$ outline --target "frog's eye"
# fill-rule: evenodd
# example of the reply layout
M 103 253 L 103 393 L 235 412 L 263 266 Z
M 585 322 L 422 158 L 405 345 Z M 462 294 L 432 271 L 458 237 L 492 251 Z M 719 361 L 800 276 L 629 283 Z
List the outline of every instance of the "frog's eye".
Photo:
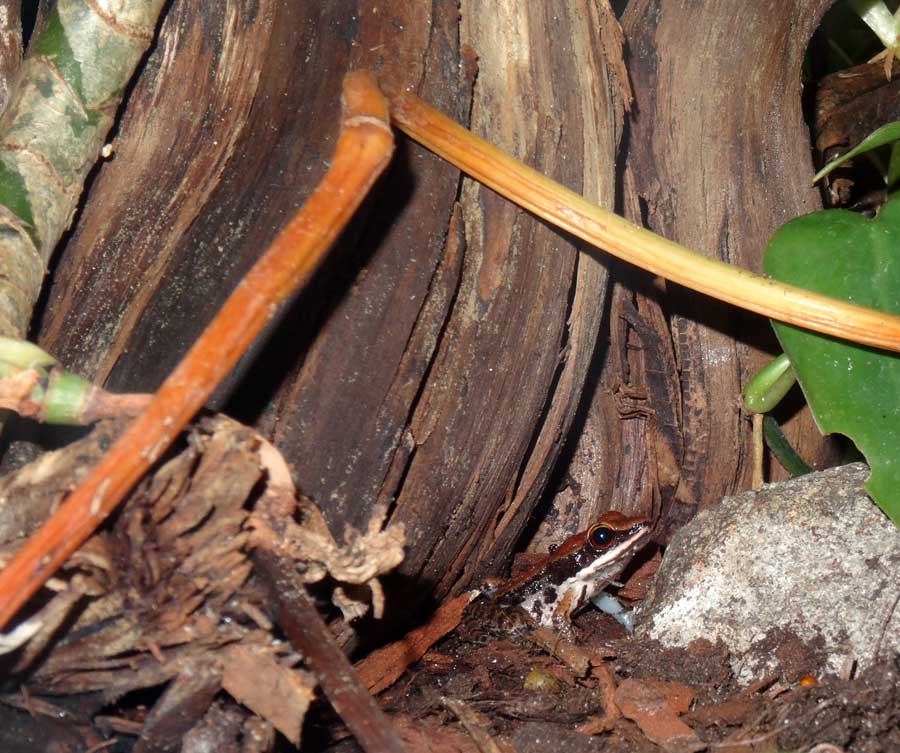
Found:
M 615 540 L 615 532 L 610 528 L 603 525 L 598 525 L 589 531 L 588 540 L 592 547 L 596 549 L 605 549 L 611 546 Z

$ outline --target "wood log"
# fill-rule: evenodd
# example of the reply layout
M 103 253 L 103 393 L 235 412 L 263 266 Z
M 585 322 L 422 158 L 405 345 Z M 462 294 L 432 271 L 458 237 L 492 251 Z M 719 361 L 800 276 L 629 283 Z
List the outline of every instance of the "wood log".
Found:
M 607 3 L 570 1 L 531 7 L 515 2 L 298 2 L 229 0 L 214 8 L 188 0 L 174 1 L 123 115 L 112 160 L 98 169 L 76 228 L 61 253 L 40 330 L 40 342 L 70 366 L 118 391 L 154 390 L 234 285 L 321 176 L 336 133 L 341 78 L 350 68 L 367 67 L 421 96 L 594 200 L 611 205 L 622 108 L 609 59 Z M 380 502 L 408 528 L 410 545 L 400 578 L 420 600 L 436 589 L 438 596 L 505 562 L 544 487 L 576 408 L 600 328 L 606 275 L 598 255 L 579 256 L 579 245 L 477 186 L 426 151 L 402 140 L 390 171 L 307 290 L 288 309 L 253 363 L 214 403 L 261 428 L 289 458 L 300 488 L 319 502 L 338 537 L 345 525 L 362 526 Z
M 116 390 L 152 390 L 323 172 L 337 130 L 338 92 L 345 71 L 365 66 L 420 95 L 486 137 L 598 203 L 615 207 L 672 239 L 758 271 L 765 242 L 781 222 L 819 207 L 800 104 L 800 67 L 806 43 L 828 3 L 689 3 L 684 0 L 632 0 L 625 15 L 627 76 L 623 67 L 622 36 L 606 0 L 416 2 L 226 2 L 208 9 L 192 0 L 174 0 L 123 115 L 112 160 L 98 169 L 77 225 L 61 254 L 40 327 L 40 343 L 70 366 Z M 555 540 L 609 508 L 658 515 L 662 541 L 697 509 L 749 483 L 749 425 L 739 406 L 740 387 L 775 347 L 766 323 L 619 265 L 603 334 L 607 257 L 541 224 L 402 137 L 393 166 L 313 282 L 213 403 L 271 436 L 292 464 L 299 487 L 319 503 L 338 537 L 345 525 L 362 526 L 379 503 L 409 528 L 409 553 L 398 578 L 407 593 L 440 597 L 502 567 L 544 494 L 552 512 L 534 544 Z M 803 410 L 788 422 L 788 433 L 808 461 L 821 466 L 834 455 Z M 622 161 L 619 149 L 630 79 L 636 98 Z M 572 438 L 548 493 L 548 483 L 570 429 Z
M 786 220 L 822 208 L 818 190 L 812 186 L 809 134 L 801 110 L 801 67 L 807 43 L 830 2 L 741 2 L 734 0 L 694 3 L 684 0 L 631 0 L 622 20 L 627 42 L 627 65 L 635 96 L 622 181 L 624 214 L 669 239 L 757 272 L 769 237 Z M 658 512 L 657 538 L 664 540 L 701 506 L 713 503 L 736 490 L 749 488 L 752 456 L 749 416 L 741 410 L 740 388 L 779 349 L 767 322 L 684 289 L 653 280 L 639 270 L 616 263 L 610 307 L 610 347 L 590 403 L 584 408 L 583 424 L 568 472 L 569 487 L 555 499 L 556 525 L 575 531 L 607 508 Z M 778 413 L 794 446 L 813 467 L 824 467 L 836 458 L 836 447 L 820 435 L 798 395 Z M 576 497 L 588 501 L 572 522 Z M 770 471 L 774 480 L 785 476 L 777 463 Z

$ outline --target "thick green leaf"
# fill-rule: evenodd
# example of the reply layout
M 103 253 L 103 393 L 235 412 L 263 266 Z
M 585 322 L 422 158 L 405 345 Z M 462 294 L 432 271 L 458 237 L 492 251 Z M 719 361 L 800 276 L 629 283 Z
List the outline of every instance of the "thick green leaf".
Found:
M 778 323 L 773 323 L 780 342 L 788 355 L 820 429 L 825 433 L 839 432 L 850 437 L 867 459 L 873 472 L 865 488 L 896 524 L 900 525 L 900 355 L 853 344 Z M 900 315 L 900 197 L 894 196 L 885 204 L 877 218 L 871 220 L 845 210 L 829 210 L 807 215 L 787 223 L 775 234 L 765 253 L 765 271 L 775 279 Z
M 900 121 L 896 121 L 878 128 L 868 136 L 854 148 L 829 163 L 816 174 L 813 179 L 814 183 L 827 175 L 846 161 L 858 155 L 891 143 L 900 140 Z

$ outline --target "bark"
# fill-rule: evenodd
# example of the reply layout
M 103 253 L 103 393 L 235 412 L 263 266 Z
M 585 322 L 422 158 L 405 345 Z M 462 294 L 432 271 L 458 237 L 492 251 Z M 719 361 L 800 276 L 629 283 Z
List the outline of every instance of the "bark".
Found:
M 320 178 L 337 132 L 340 81 L 350 68 L 368 66 L 432 102 L 479 131 L 596 201 L 612 205 L 614 164 L 624 98 L 608 60 L 615 61 L 616 31 L 603 2 L 571 0 L 547 8 L 514 2 L 370 2 L 298 3 L 285 0 L 229 1 L 215 7 L 175 0 L 121 122 L 114 159 L 99 169 L 77 229 L 63 251 L 39 340 L 67 364 L 121 391 L 155 389 L 236 282 Z M 337 536 L 347 524 L 363 527 L 376 504 L 389 504 L 391 520 L 405 522 L 410 540 L 399 581 L 421 601 L 436 587 L 438 595 L 505 560 L 539 497 L 574 413 L 600 328 L 606 274 L 596 255 L 579 256 L 577 244 L 473 184 L 460 184 L 459 173 L 426 151 L 402 140 L 392 168 L 306 292 L 287 311 L 251 370 L 232 382 L 231 412 L 262 427 L 291 461 L 300 488 L 318 501 Z
M 659 515 L 661 539 L 697 508 L 749 483 L 749 424 L 739 409 L 740 386 L 774 346 L 767 324 L 619 265 L 606 334 L 601 334 L 607 259 L 541 224 L 402 138 L 392 167 L 309 287 L 287 311 L 250 367 L 215 402 L 265 431 L 288 457 L 301 489 L 318 501 L 337 536 L 347 524 L 363 528 L 376 505 L 387 505 L 389 520 L 408 526 L 407 557 L 394 584 L 419 600 L 444 594 L 501 565 L 532 517 L 571 426 L 573 438 L 546 537 L 556 539 L 608 507 Z M 175 0 L 119 126 L 115 157 L 98 171 L 77 229 L 64 249 L 41 329 L 41 343 L 65 363 L 121 392 L 153 390 L 322 174 L 336 133 L 340 82 L 347 69 L 366 66 L 415 92 L 536 167 L 601 204 L 613 207 L 616 159 L 629 86 L 621 67 L 622 38 L 604 0 L 418 2 L 298 3 L 285 0 L 232 0 L 213 6 Z M 800 107 L 800 66 L 807 41 L 827 3 L 689 3 L 682 0 L 638 0 L 626 12 L 629 73 L 636 95 L 625 164 L 619 161 L 620 209 L 666 236 L 757 271 L 765 242 L 781 222 L 819 206 Z M 830 452 L 803 411 L 787 427 L 806 459 L 820 466 Z
M 757 272 L 766 243 L 778 226 L 793 217 L 821 208 L 819 193 L 813 188 L 809 136 L 801 111 L 801 66 L 807 43 L 829 2 L 741 2 L 725 0 L 698 4 L 680 0 L 633 0 L 622 18 L 629 50 L 627 60 L 635 97 L 623 181 L 625 214 L 663 236 Z M 749 418 L 740 408 L 740 387 L 778 350 L 768 323 L 676 286 L 650 280 L 642 272 L 616 264 L 610 316 L 611 345 L 568 472 L 574 483 L 554 501 L 562 516 L 571 511 L 574 489 L 587 499 L 612 499 L 622 510 L 659 511 L 658 537 L 665 539 L 700 506 L 717 502 L 722 496 L 749 487 L 752 455 Z M 778 417 L 791 416 L 785 431 L 806 461 L 818 468 L 833 460 L 834 449 L 818 432 L 807 409 L 793 400 Z M 580 510 L 581 524 L 597 514 L 596 506 Z M 776 466 L 774 479 L 784 475 Z

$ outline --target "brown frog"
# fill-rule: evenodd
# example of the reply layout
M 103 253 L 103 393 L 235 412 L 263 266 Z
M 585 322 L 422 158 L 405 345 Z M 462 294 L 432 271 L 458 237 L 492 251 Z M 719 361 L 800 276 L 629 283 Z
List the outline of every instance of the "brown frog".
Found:
M 481 592 L 501 606 L 520 607 L 537 623 L 567 633 L 571 632 L 571 617 L 574 612 L 594 598 L 620 574 L 635 553 L 648 542 L 651 525 L 649 519 L 642 517 L 627 517 L 618 511 L 607 511 L 591 528 L 571 536 L 528 570 L 508 580 L 485 585 Z

